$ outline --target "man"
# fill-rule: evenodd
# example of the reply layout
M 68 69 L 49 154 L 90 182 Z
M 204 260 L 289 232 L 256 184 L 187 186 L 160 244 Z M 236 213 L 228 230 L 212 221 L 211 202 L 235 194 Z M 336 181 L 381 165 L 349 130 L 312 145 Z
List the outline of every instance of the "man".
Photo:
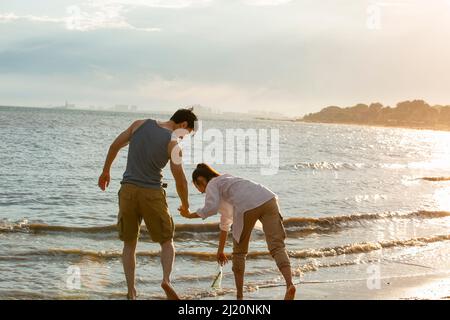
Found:
M 128 299 L 136 299 L 135 279 L 136 247 L 139 235 L 140 226 L 143 218 L 152 240 L 161 244 L 161 262 L 163 270 L 163 279 L 161 285 L 169 300 L 175 300 L 179 299 L 170 282 L 170 276 L 174 262 L 175 250 L 173 242 L 174 224 L 167 205 L 165 191 L 162 187 L 162 170 L 170 159 L 170 168 L 176 183 L 176 189 L 181 201 L 181 208 L 187 210 L 189 207 L 187 182 L 181 160 L 181 150 L 177 142 L 177 138 L 182 138 L 193 131 L 197 118 L 191 109 L 180 109 L 173 114 L 169 121 L 159 122 L 151 119 L 134 121 L 131 126 L 120 134 L 110 146 L 104 165 L 103 171 L 98 180 L 98 186 L 104 191 L 110 182 L 110 168 L 120 149 L 129 144 L 127 164 L 119 193 L 119 202 L 118 227 L 119 237 L 124 243 L 122 256 L 123 266 L 128 288 Z

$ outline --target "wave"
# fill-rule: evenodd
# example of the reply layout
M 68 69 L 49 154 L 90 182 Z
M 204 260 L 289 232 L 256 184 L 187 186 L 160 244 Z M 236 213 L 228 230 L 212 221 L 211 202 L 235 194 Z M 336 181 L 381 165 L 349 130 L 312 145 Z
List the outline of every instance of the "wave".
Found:
M 339 171 L 350 170 L 354 171 L 364 169 L 386 169 L 390 170 L 409 169 L 431 169 L 429 168 L 437 169 L 448 170 L 448 164 L 446 163 L 421 162 L 399 163 L 375 163 L 371 164 L 367 163 L 358 163 L 338 162 L 334 162 L 320 161 L 318 162 L 300 162 L 282 165 L 280 168 L 281 170 L 302 171 L 302 170 L 309 171 L 307 170 L 320 171 Z M 448 181 L 450 178 L 446 177 L 442 177 Z
M 422 237 L 400 240 L 392 240 L 376 242 L 371 242 L 355 243 L 333 247 L 308 249 L 288 251 L 289 256 L 296 259 L 319 258 L 345 255 L 350 254 L 368 253 L 376 250 L 406 247 L 422 246 L 431 243 L 446 241 L 450 240 L 450 234 L 446 235 L 439 235 L 427 237 Z M 79 258 L 85 257 L 95 259 L 117 259 L 121 258 L 121 252 L 117 251 L 93 251 L 78 249 L 51 248 L 51 249 L 27 251 L 14 253 L 13 258 L 31 257 L 35 256 L 44 257 L 68 257 L 73 256 Z M 185 251 L 179 251 L 176 256 L 203 261 L 216 261 L 216 252 Z M 247 259 L 269 258 L 270 254 L 266 251 L 248 252 Z M 137 252 L 136 257 L 160 257 L 160 251 L 148 251 L 146 252 Z
M 37 223 L 29 223 L 26 221 L 22 221 L 16 223 L 0 222 L 0 233 L 14 232 L 35 233 L 50 233 L 54 232 L 65 233 L 84 233 L 91 234 L 112 233 L 117 231 L 117 226 L 115 225 L 84 227 L 66 226 L 56 225 L 52 225 Z M 176 224 L 176 230 L 180 232 L 216 232 L 218 227 L 218 223 L 205 223 L 201 224 Z M 142 226 L 141 230 L 145 233 L 147 232 L 146 226 Z
M 359 222 L 367 220 L 399 219 L 408 219 L 419 218 L 426 219 L 450 217 L 450 212 L 444 211 L 427 211 L 421 210 L 416 212 L 404 213 L 392 212 L 369 214 L 359 214 L 336 216 L 315 218 L 303 217 L 285 218 L 284 223 L 285 227 L 312 226 L 329 227 L 338 226 L 354 222 Z
M 431 243 L 450 240 L 450 234 L 446 235 L 439 235 L 428 237 L 421 237 L 403 240 L 392 240 L 376 242 L 371 242 L 357 243 L 328 248 L 302 250 L 289 252 L 289 256 L 295 258 L 318 258 L 350 254 L 367 253 L 383 249 L 388 249 L 400 247 L 407 247 L 422 246 Z
M 286 229 L 288 235 L 306 235 L 316 233 L 326 233 L 352 224 L 361 223 L 366 221 L 404 219 L 430 219 L 450 217 L 450 212 L 444 211 L 415 211 L 417 212 L 404 213 L 392 212 L 369 214 L 358 214 L 315 218 L 311 217 L 296 217 L 284 218 L 283 223 Z M 116 237 L 116 225 L 84 227 L 53 225 L 38 223 L 30 223 L 26 220 L 14 223 L 6 221 L 0 221 L 0 233 L 24 233 L 43 234 L 62 233 L 81 236 L 86 235 L 95 237 L 99 236 Z M 193 233 L 197 239 L 199 234 L 213 233 L 214 238 L 219 231 L 218 223 L 201 223 L 197 224 L 176 224 L 175 229 L 175 238 L 192 238 Z M 140 232 L 146 237 L 148 237 L 147 228 L 143 225 Z
M 352 163 L 334 162 L 330 162 L 323 161 L 319 162 L 300 162 L 290 165 L 285 165 L 280 168 L 283 170 L 323 170 L 330 170 L 334 171 L 347 170 L 357 170 L 359 169 L 375 167 L 376 166 L 371 166 L 367 164 L 361 163 Z
M 422 179 L 422 180 L 435 182 L 444 181 L 450 181 L 450 177 L 424 177 L 420 179 Z

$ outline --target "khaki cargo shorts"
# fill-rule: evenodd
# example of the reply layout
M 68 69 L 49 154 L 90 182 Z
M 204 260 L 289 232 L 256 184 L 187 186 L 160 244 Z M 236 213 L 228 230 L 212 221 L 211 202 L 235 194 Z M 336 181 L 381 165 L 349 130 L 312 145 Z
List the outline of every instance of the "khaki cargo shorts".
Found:
M 127 183 L 122 185 L 118 193 L 119 199 L 119 209 L 117 226 L 120 240 L 125 241 L 132 241 L 138 239 L 142 221 L 143 219 L 153 242 L 163 243 L 174 238 L 174 225 L 173 220 L 168 210 L 166 199 L 166 194 L 164 189 L 154 189 L 144 188 L 131 184 Z

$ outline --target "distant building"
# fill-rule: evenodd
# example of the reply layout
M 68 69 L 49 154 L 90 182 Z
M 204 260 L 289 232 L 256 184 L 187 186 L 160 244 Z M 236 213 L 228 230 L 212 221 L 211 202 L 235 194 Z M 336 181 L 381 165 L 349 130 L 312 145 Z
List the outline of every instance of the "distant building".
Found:
M 221 114 L 219 111 L 209 107 L 207 107 L 200 105 L 196 104 L 198 105 L 192 105 L 188 107 L 193 107 L 195 114 L 199 116 L 215 116 Z
M 127 105 L 118 104 L 114 106 L 113 109 L 115 111 L 121 112 L 125 112 L 129 111 L 129 106 Z
M 134 112 L 138 110 L 137 106 L 135 105 L 131 105 L 131 106 L 123 104 L 116 104 L 112 109 L 113 111 L 122 112 Z
M 67 103 L 69 102 L 66 100 L 64 105 L 62 106 L 58 106 L 54 108 L 59 109 L 75 109 L 76 107 L 76 105 L 74 104 Z

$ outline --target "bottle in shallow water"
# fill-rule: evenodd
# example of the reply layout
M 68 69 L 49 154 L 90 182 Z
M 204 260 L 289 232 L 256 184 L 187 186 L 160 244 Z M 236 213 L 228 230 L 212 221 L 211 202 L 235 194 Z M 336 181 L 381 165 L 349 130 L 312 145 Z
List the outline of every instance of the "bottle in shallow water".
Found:
M 211 286 L 211 288 L 216 289 L 221 289 L 222 287 L 223 269 L 223 268 L 219 263 L 217 266 L 217 272 L 214 280 Z

